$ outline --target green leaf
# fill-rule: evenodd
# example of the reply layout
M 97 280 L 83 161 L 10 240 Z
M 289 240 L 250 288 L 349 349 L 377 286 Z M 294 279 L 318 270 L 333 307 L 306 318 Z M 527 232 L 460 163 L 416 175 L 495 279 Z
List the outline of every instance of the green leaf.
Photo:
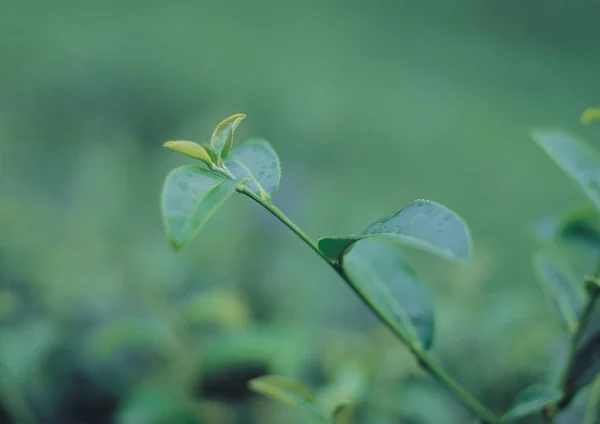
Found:
M 344 402 L 337 405 L 333 412 L 332 417 L 332 424 L 351 424 L 354 410 L 354 406 L 352 402 L 348 401 L 349 402 Z
M 580 277 L 575 274 L 567 265 L 562 262 L 560 258 L 547 252 L 539 252 L 534 259 L 534 264 L 536 272 L 542 283 L 542 287 L 547 296 L 552 302 L 556 304 L 567 327 L 571 333 L 575 332 L 577 328 L 580 314 L 581 314 L 585 305 L 586 299 Z
M 181 249 L 185 244 L 191 240 L 213 212 L 229 198 L 235 191 L 236 186 L 241 182 L 236 180 L 228 180 L 205 169 L 193 166 L 184 166 L 175 169 L 167 176 L 162 195 L 162 205 L 166 234 L 175 250 Z
M 181 308 L 181 312 L 188 322 L 195 324 L 217 324 L 226 329 L 233 329 L 247 327 L 251 322 L 251 318 L 249 309 L 246 300 L 240 293 L 232 291 L 220 289 L 209 292 L 191 296 Z
M 527 388 L 517 395 L 515 400 L 507 413 L 502 418 L 502 422 L 513 421 L 532 414 L 540 412 L 545 408 L 555 403 L 559 402 L 562 397 L 562 393 L 552 387 L 540 384 L 536 384 Z
M 600 372 L 600 332 L 598 332 L 580 347 L 578 349 L 576 353 L 574 362 L 567 377 L 565 384 L 565 393 L 568 398 L 572 397 L 580 390 L 592 382 Z
M 564 256 L 568 258 L 574 268 L 579 275 L 590 274 L 595 272 L 600 254 L 600 216 L 597 209 L 592 205 L 581 208 L 578 208 L 563 215 L 546 219 L 547 225 L 543 236 L 540 241 L 547 245 L 551 244 L 557 247 Z
M 93 332 L 90 337 L 87 347 L 92 358 L 99 360 L 104 360 L 113 355 L 125 352 L 129 350 L 138 350 L 150 353 L 155 353 L 163 357 L 168 357 L 170 353 L 169 349 L 177 342 L 176 337 L 164 323 L 154 320 L 131 319 L 121 318 L 107 323 Z
M 426 349 L 430 348 L 433 340 L 434 324 L 433 307 L 429 296 L 426 290 L 411 267 L 401 258 L 399 250 L 385 239 L 372 238 L 359 241 L 353 245 L 343 258 L 342 264 L 343 270 L 355 290 L 362 295 L 370 307 L 379 313 L 385 320 L 387 324 L 403 337 L 404 341 L 413 345 L 421 345 Z
M 213 162 L 208 152 L 200 145 L 194 142 L 190 141 L 168 141 L 162 146 L 178 152 L 185 155 L 205 162 L 208 166 L 212 166 Z
M 585 141 L 581 138 L 560 130 L 535 130 L 532 134 L 533 138 L 552 159 L 572 178 L 581 186 L 584 191 L 598 208 L 600 208 L 600 154 Z
M 270 144 L 266 140 L 260 139 L 251 139 L 246 141 L 238 147 L 233 149 L 230 156 L 225 163 L 226 167 L 239 179 L 248 178 L 247 187 L 255 193 L 267 200 L 276 192 L 279 185 L 281 170 L 280 162 L 276 153 Z
M 350 419 L 354 409 L 354 403 L 361 399 L 368 387 L 368 371 L 363 361 L 348 361 L 346 357 L 344 364 L 336 367 L 334 374 L 328 379 L 326 384 L 320 388 L 318 395 L 319 403 L 322 407 L 335 423 L 340 423 Z M 337 422 L 334 418 L 338 415 Z
M 576 250 L 591 259 L 596 263 L 600 253 L 600 216 L 595 208 L 590 207 L 577 210 L 567 215 L 559 224 L 556 241 Z
M 249 384 L 251 389 L 256 392 L 277 401 L 302 411 L 310 417 L 315 422 L 321 424 L 327 424 L 327 421 L 322 411 L 317 404 L 313 392 L 301 383 L 297 381 L 283 376 L 269 375 L 252 380 Z
M 147 385 L 136 389 L 133 393 L 122 405 L 116 415 L 116 424 L 201 424 L 202 421 L 195 410 L 191 401 L 183 398 L 181 394 L 174 393 L 167 388 L 154 385 Z
M 581 118 L 581 123 L 585 125 L 590 124 L 596 121 L 600 121 L 600 108 L 596 107 L 592 107 L 587 109 L 582 113 Z
M 597 278 L 588 276 L 584 280 L 585 288 L 587 293 L 590 297 L 595 296 L 599 291 L 600 293 L 600 280 Z
M 234 132 L 236 128 L 247 115 L 241 114 L 236 114 L 224 120 L 216 127 L 211 138 L 210 145 L 218 158 L 218 164 L 221 165 L 222 163 L 228 156 L 233 144 L 233 140 Z
M 472 243 L 468 228 L 462 219 L 452 211 L 435 202 L 426 200 L 417 200 L 398 212 L 383 218 L 372 224 L 360 233 L 353 235 L 321 238 L 318 242 L 319 249 L 331 260 L 338 260 L 349 246 L 359 240 L 373 236 L 382 236 L 391 237 L 399 243 L 424 250 L 450 260 L 461 262 L 466 262 L 471 258 Z

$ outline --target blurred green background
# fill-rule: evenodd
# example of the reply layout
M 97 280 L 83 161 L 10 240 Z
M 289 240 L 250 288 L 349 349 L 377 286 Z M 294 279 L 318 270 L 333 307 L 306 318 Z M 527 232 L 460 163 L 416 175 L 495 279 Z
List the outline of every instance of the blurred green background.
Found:
M 240 195 L 225 205 L 186 249 L 175 255 L 164 238 L 158 198 L 165 173 L 187 160 L 160 147 L 168 138 L 207 141 L 216 123 L 234 113 L 248 114 L 235 137 L 264 136 L 277 148 L 283 164 L 283 180 L 274 202 L 314 238 L 355 231 L 420 197 L 439 201 L 461 214 L 471 226 L 477 252 L 471 266 L 458 267 L 409 251 L 432 294 L 437 312 L 435 356 L 483 402 L 501 413 L 522 386 L 552 379 L 561 361 L 565 337 L 555 311 L 545 303 L 531 267 L 536 221 L 587 202 L 577 189 L 528 137 L 530 126 L 558 126 L 579 132 L 600 148 L 600 129 L 579 127 L 579 113 L 600 101 L 600 3 L 596 0 L 420 1 L 247 1 L 211 2 L 108 1 L 100 2 L 3 0 L 0 11 L 0 423 L 306 423 L 302 415 L 246 392 L 246 380 L 268 372 L 301 378 L 325 400 L 336 391 L 349 389 L 357 398 L 356 423 L 466 423 L 471 415 L 453 398 L 433 383 L 324 263 L 272 217 Z

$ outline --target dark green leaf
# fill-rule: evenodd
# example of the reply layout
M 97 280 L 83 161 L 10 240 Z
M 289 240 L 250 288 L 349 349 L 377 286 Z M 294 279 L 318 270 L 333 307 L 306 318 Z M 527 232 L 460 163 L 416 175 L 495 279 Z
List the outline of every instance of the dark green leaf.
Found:
M 535 130 L 532 134 L 534 139 L 558 165 L 582 187 L 584 191 L 599 209 L 600 207 L 600 154 L 584 140 L 578 137 L 561 130 Z
M 233 144 L 233 140 L 234 132 L 237 127 L 246 116 L 243 114 L 236 114 L 222 121 L 215 129 L 211 138 L 210 145 L 218 159 L 219 166 L 228 156 Z
M 593 381 L 600 372 L 600 332 L 593 336 L 577 350 L 575 360 L 567 378 L 565 386 L 566 396 L 571 397 L 581 389 Z
M 557 305 L 563 319 L 569 330 L 574 333 L 578 325 L 579 317 L 584 307 L 586 299 L 583 287 L 582 278 L 577 275 L 556 255 L 552 255 L 546 252 L 540 252 L 535 256 L 534 263 L 536 271 L 542 283 L 542 287 L 548 298 Z
M 585 285 L 585 288 L 587 292 L 588 296 L 593 297 L 591 296 L 596 296 L 599 291 L 600 293 L 600 281 L 598 278 L 592 277 L 586 277 L 584 281 Z
M 434 326 L 433 306 L 426 290 L 411 267 L 403 260 L 397 247 L 384 239 L 372 238 L 357 241 L 343 258 L 342 266 L 354 289 L 363 296 L 371 308 L 375 310 L 385 319 L 386 323 L 402 336 L 405 341 L 413 345 L 422 345 L 427 349 L 432 345 Z
M 269 375 L 255 379 L 250 382 L 250 388 L 254 391 L 265 396 L 300 410 L 307 414 L 314 422 L 321 424 L 327 424 L 327 420 L 319 406 L 317 405 L 316 400 L 311 390 L 298 381 L 282 376 Z
M 555 242 L 571 250 L 579 256 L 583 260 L 587 260 L 593 269 L 600 257 L 600 216 L 595 208 L 589 207 L 574 211 L 566 216 L 559 222 L 556 235 Z M 589 272 L 593 272 L 592 268 Z
M 520 393 L 519 393 L 508 412 L 502 417 L 502 421 L 506 422 L 515 420 L 532 414 L 541 412 L 546 407 L 558 402 L 562 398 L 562 394 L 554 388 L 546 385 L 537 384 L 527 388 Z
M 421 249 L 458 262 L 467 262 L 471 255 L 471 238 L 467 227 L 463 220 L 453 212 L 440 204 L 426 200 L 417 200 L 398 212 L 383 218 L 372 224 L 358 234 L 343 236 L 321 238 L 318 243 L 319 249 L 330 259 L 337 260 L 350 245 L 358 240 L 374 236 L 381 236 L 390 237 L 402 244 Z
M 163 190 L 162 199 L 162 206 L 166 232 L 169 239 L 174 248 L 178 250 L 190 241 L 214 211 L 222 204 L 235 192 L 235 187 L 241 182 L 236 180 L 228 180 L 205 169 L 193 166 L 184 166 L 175 169 L 167 176 Z
M 276 153 L 272 147 L 266 140 L 260 139 L 250 139 L 232 150 L 231 155 L 225 163 L 226 167 L 239 179 L 248 178 L 247 187 L 251 190 L 263 198 L 268 199 L 275 193 L 279 185 L 281 170 L 280 162 Z

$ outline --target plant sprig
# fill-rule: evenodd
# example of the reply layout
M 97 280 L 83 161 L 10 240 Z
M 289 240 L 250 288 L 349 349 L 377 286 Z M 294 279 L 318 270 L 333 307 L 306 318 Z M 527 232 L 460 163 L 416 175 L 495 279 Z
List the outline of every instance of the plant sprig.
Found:
M 263 207 L 285 225 L 323 259 L 408 349 L 426 372 L 450 391 L 484 423 L 493 424 L 513 421 L 538 413 L 552 420 L 556 410 L 564 408 L 577 391 L 586 385 L 597 373 L 581 367 L 591 358 L 582 357 L 578 343 L 598 296 L 598 290 L 594 290 L 586 304 L 582 315 L 576 315 L 584 295 L 571 295 L 571 305 L 558 297 L 562 310 L 568 312 L 575 332 L 572 352 L 560 387 L 537 384 L 521 392 L 507 413 L 501 416 L 491 411 L 465 389 L 429 354 L 434 334 L 434 316 L 432 302 L 416 271 L 403 258 L 398 246 L 417 248 L 449 261 L 463 263 L 471 259 L 472 241 L 467 225 L 456 213 L 437 203 L 427 200 L 417 200 L 395 213 L 384 217 L 357 233 L 341 236 L 325 237 L 315 242 L 279 209 L 271 200 L 279 185 L 281 170 L 279 158 L 269 143 L 262 139 L 251 139 L 234 148 L 233 141 L 234 131 L 246 115 L 237 114 L 223 121 L 216 127 L 209 144 L 203 146 L 190 141 L 173 141 L 165 143 L 165 147 L 202 161 L 207 168 L 187 165 L 174 169 L 166 178 L 162 196 L 162 204 L 166 233 L 173 247 L 178 250 L 188 243 L 215 210 L 236 192 L 245 195 Z M 600 158 L 589 146 L 558 131 L 535 131 L 534 136 L 540 144 L 559 164 L 578 181 L 596 205 L 600 207 Z M 251 384 L 259 391 L 304 410 L 317 422 L 323 424 L 338 423 L 335 417 L 328 417 L 312 404 L 306 389 L 286 378 L 274 377 Z M 561 274 L 554 271 L 545 271 L 555 263 L 544 258 L 539 263 L 540 272 L 553 278 Z M 564 290 L 564 283 L 551 284 L 550 292 Z M 586 122 L 597 118 L 592 110 L 581 119 Z M 334 416 L 349 416 L 346 407 L 343 412 Z M 576 387 L 572 385 L 574 373 L 576 378 Z

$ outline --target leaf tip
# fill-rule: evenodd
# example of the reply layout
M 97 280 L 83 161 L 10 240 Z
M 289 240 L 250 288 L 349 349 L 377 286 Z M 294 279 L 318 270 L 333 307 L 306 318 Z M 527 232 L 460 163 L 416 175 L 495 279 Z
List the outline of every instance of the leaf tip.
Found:
M 590 107 L 585 110 L 581 115 L 580 120 L 581 124 L 586 125 L 588 125 L 594 122 L 599 121 L 600 121 L 600 107 Z

